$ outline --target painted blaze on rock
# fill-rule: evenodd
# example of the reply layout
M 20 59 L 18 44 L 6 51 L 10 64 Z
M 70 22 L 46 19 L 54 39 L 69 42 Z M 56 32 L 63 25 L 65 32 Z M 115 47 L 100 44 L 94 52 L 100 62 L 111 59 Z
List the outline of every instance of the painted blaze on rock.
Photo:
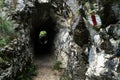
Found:
M 87 1 L 84 6 L 85 10 L 86 8 L 85 13 L 87 17 L 88 22 L 94 27 L 96 28 L 100 28 L 102 24 L 102 22 L 100 16 L 97 14 L 99 9 L 98 3 L 94 2 Z

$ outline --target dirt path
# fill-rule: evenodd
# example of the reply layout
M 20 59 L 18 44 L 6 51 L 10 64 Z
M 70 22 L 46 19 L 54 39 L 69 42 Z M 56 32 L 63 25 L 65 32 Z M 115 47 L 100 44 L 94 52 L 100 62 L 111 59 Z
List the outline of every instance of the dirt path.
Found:
M 55 59 L 53 55 L 48 55 L 44 57 L 39 57 L 35 58 L 34 62 L 35 62 L 36 67 L 37 65 L 37 74 L 38 72 L 37 76 L 34 77 L 33 80 L 59 80 L 59 76 L 60 77 L 58 72 L 54 71 L 52 68 L 55 62 Z

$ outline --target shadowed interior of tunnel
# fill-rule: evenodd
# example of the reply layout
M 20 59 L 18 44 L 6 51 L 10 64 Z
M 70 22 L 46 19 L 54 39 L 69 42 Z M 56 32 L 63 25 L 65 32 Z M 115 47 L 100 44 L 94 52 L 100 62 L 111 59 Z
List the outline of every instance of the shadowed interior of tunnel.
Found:
M 52 51 L 54 47 L 54 38 L 56 33 L 55 30 L 55 23 L 50 19 L 48 19 L 48 20 L 41 24 L 35 25 L 32 30 L 31 34 L 31 38 L 33 46 L 34 54 L 35 57 L 39 56 L 43 57 L 44 56 L 51 55 L 52 53 Z
M 41 3 L 35 2 L 35 8 L 32 9 L 32 13 L 33 11 L 31 18 L 32 16 L 32 27 L 30 32 L 31 40 L 31 44 L 33 45 L 34 55 L 37 56 L 43 56 L 51 54 L 54 47 L 54 38 L 56 33 L 55 29 L 56 23 L 57 22 L 53 19 L 54 15 L 51 11 L 52 10 L 51 6 L 47 3 Z

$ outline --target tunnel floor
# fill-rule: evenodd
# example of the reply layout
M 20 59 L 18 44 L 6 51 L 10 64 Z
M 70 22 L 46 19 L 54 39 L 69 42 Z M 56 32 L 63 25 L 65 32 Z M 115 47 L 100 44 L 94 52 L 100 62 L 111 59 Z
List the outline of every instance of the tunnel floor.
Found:
M 62 73 L 58 72 L 57 73 L 54 69 L 53 71 L 53 66 L 55 65 L 56 59 L 55 54 L 54 56 L 52 49 L 53 51 L 53 45 L 54 47 L 53 43 L 54 39 L 50 36 L 46 36 L 49 38 L 45 39 L 47 38 L 39 38 L 39 40 L 36 46 L 38 46 L 35 48 L 37 48 L 35 52 L 34 63 L 37 68 L 37 76 L 33 77 L 33 80 L 59 80 L 60 78 L 60 74 Z
M 53 66 L 54 66 L 56 60 L 54 55 L 48 54 L 46 54 L 39 57 L 37 57 L 34 59 L 34 63 L 37 68 L 37 72 L 36 70 L 37 74 L 37 76 L 33 77 L 33 80 L 59 80 L 60 78 L 60 74 L 62 73 L 56 72 L 57 71 L 53 70 Z

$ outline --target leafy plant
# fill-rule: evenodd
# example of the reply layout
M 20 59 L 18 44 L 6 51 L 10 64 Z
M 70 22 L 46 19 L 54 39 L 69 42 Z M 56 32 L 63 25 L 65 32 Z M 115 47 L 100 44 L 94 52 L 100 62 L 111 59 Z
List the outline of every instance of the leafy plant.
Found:
M 45 31 L 40 31 L 40 32 L 39 36 L 41 37 L 46 35 L 48 33 Z
M 35 65 L 32 65 L 27 69 L 30 74 L 30 75 L 35 76 L 37 75 L 36 69 Z
M 6 43 L 5 39 L 4 38 L 0 38 L 0 47 L 3 47 Z
M 8 34 L 6 35 L 10 34 L 9 35 L 14 33 L 14 31 L 12 27 L 13 27 L 13 25 L 12 21 L 10 21 L 6 19 L 2 16 L 2 13 L 0 16 L 0 32 L 4 34 Z
M 61 66 L 62 62 L 60 61 L 56 61 L 54 65 L 53 66 L 53 70 L 58 70 L 59 71 L 63 69 L 62 67 L 61 69 Z
M 17 37 L 17 34 L 14 34 L 10 36 L 6 35 L 4 35 L 0 36 L 0 48 L 3 47 L 10 42 L 15 38 Z
M 7 20 L 0 12 L 0 47 L 3 47 L 5 45 L 18 36 L 18 33 L 14 31 L 13 26 L 13 22 L 11 20 Z
M 14 80 L 32 80 L 32 76 L 36 76 L 37 74 L 35 65 L 29 65 L 31 66 L 27 67 L 27 69 L 22 72 L 21 75 L 17 76 L 18 77 Z

